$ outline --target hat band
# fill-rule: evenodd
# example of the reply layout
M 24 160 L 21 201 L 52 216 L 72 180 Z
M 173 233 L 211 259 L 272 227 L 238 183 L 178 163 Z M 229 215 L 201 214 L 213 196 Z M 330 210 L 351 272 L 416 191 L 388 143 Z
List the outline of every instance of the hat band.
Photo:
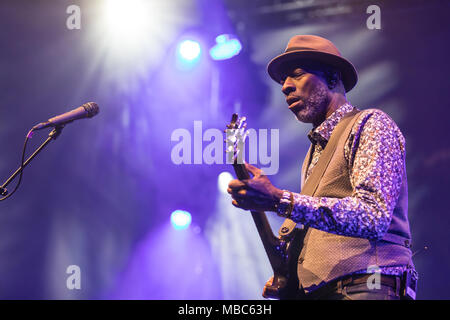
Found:
M 285 53 L 293 51 L 303 50 L 318 51 L 317 49 L 306 47 L 290 47 L 285 50 Z

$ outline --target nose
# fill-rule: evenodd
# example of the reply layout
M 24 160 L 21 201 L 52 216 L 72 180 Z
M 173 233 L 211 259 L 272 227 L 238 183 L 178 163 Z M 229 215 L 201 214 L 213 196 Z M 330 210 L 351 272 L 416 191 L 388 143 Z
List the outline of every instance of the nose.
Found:
M 281 89 L 283 93 L 287 96 L 292 92 L 296 90 L 295 85 L 292 80 L 291 77 L 287 76 L 285 80 L 282 85 L 282 89 Z

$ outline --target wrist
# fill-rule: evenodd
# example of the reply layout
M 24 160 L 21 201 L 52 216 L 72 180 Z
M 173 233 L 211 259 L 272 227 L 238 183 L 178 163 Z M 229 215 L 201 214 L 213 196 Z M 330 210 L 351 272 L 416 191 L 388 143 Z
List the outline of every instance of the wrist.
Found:
M 286 191 L 284 190 L 280 190 L 282 189 L 275 188 L 275 191 L 273 193 L 274 197 L 274 201 L 277 205 L 279 203 L 282 197 L 284 192 Z
M 282 198 L 284 190 L 278 189 L 279 188 L 274 188 L 272 192 L 271 191 L 273 203 L 271 210 L 270 208 L 270 211 L 277 212 L 278 207 Z
M 294 206 L 294 197 L 292 192 L 285 190 L 280 190 L 281 192 L 280 200 L 276 206 L 276 208 L 275 212 L 280 216 L 289 218 L 293 210 Z

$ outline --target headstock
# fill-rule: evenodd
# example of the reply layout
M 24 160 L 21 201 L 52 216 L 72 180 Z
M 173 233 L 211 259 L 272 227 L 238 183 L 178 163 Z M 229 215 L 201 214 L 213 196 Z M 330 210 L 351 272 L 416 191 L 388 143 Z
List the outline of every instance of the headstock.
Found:
M 249 133 L 247 129 L 246 117 L 239 117 L 237 113 L 233 113 L 231 121 L 226 127 L 228 128 L 225 130 L 226 134 L 226 147 L 227 163 L 241 164 L 245 163 L 243 157 L 244 153 L 245 141 Z

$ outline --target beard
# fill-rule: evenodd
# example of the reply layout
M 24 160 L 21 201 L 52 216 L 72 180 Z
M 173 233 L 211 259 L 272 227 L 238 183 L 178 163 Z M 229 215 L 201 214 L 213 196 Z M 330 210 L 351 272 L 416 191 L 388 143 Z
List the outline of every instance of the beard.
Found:
M 305 123 L 312 123 L 315 127 L 319 125 L 325 119 L 326 115 L 326 111 L 328 103 L 328 91 L 323 86 L 319 86 L 309 96 L 306 100 L 302 98 L 298 106 L 293 110 L 292 110 L 294 114 L 298 121 Z

